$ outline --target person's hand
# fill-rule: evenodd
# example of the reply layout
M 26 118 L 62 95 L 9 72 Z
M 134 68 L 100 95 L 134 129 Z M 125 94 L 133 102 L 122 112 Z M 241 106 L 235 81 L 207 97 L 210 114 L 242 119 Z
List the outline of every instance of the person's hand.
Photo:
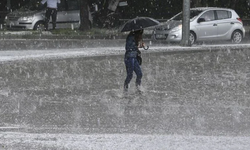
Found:
M 143 42 L 139 42 L 138 47 L 138 48 L 142 48 L 145 47 L 145 43 Z

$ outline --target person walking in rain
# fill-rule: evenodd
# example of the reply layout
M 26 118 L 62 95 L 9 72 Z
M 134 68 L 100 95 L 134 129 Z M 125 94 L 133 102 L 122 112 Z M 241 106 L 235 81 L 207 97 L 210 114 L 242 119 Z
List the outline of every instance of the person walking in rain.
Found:
M 141 93 L 141 89 L 140 88 L 142 76 L 143 76 L 142 71 L 140 66 L 141 60 L 139 59 L 137 59 L 141 52 L 140 53 L 139 48 L 144 47 L 144 43 L 142 41 L 141 43 L 142 39 L 143 30 L 139 30 L 135 31 L 131 31 L 128 35 L 126 39 L 126 44 L 125 48 L 126 50 L 124 60 L 126 68 L 127 76 L 124 83 L 124 92 L 127 92 L 128 90 L 129 84 L 131 80 L 133 77 L 133 72 L 135 72 L 136 76 L 136 86 L 137 92 Z
M 56 27 L 57 11 L 58 4 L 60 3 L 60 0 L 42 0 L 41 3 L 44 4 L 47 2 L 47 7 L 45 15 L 45 30 L 48 30 L 48 26 L 50 19 L 51 16 L 52 18 L 53 31 Z

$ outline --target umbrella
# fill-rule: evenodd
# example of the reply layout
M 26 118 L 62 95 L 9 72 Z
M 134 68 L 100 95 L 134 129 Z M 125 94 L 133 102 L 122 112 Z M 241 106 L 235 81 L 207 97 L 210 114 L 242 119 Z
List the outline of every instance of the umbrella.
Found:
M 122 26 L 120 30 L 121 32 L 132 31 L 140 30 L 145 28 L 155 26 L 159 24 L 159 21 L 156 20 L 152 18 L 148 17 L 137 17 L 133 19 L 128 21 Z

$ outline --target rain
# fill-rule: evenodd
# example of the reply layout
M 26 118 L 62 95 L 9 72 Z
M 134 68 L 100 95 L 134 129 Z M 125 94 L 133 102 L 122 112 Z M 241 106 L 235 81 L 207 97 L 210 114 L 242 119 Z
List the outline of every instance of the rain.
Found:
M 143 74 L 141 89 L 143 94 L 136 94 L 135 73 L 129 87 L 128 92 L 125 96 L 123 87 L 126 74 L 124 59 L 126 37 L 128 32 L 121 33 L 118 28 L 91 29 L 83 34 L 77 30 L 77 25 L 69 24 L 67 30 L 63 29 L 44 31 L 40 29 L 36 31 L 30 30 L 17 31 L 7 30 L 1 24 L 0 45 L 0 119 L 0 150 L 24 150 L 28 149 L 47 150 L 51 149 L 86 150 L 190 150 L 198 149 L 207 150 L 248 150 L 250 146 L 250 108 L 249 88 L 250 82 L 249 69 L 250 47 L 248 36 L 239 44 L 233 44 L 229 41 L 213 41 L 198 42 L 191 46 L 184 47 L 176 43 L 164 41 L 157 41 L 152 38 L 153 27 L 144 29 L 144 43 L 149 46 L 148 50 L 141 49 L 143 62 L 141 66 Z M 155 12 L 145 7 L 141 12 L 152 16 Z M 157 0 L 149 2 L 153 5 Z M 57 33 L 61 30 L 67 33 Z M 165 3 L 173 3 L 169 0 Z

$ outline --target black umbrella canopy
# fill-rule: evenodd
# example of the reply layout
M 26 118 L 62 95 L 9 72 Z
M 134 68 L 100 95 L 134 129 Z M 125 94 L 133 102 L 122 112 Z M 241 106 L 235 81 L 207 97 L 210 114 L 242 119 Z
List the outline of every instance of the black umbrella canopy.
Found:
M 134 31 L 144 29 L 150 27 L 155 26 L 159 24 L 159 21 L 156 20 L 152 18 L 148 17 L 137 17 L 128 21 L 122 26 L 120 30 L 121 32 Z

